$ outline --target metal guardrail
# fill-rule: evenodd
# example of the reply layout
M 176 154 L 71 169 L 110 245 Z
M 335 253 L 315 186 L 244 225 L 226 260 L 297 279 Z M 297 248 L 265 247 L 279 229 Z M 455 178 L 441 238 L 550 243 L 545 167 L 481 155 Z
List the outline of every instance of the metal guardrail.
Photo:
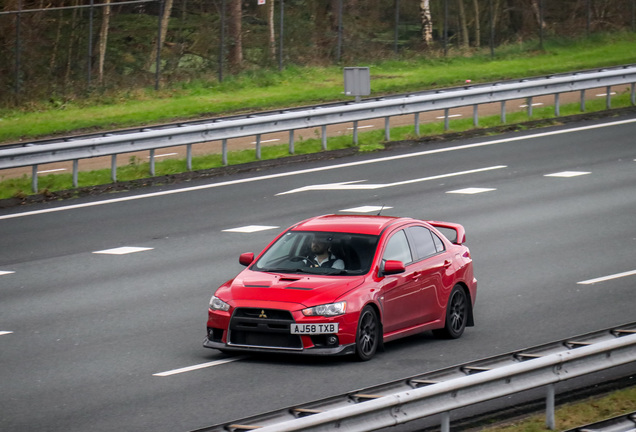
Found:
M 73 160 L 73 183 L 77 186 L 78 160 L 102 156 L 111 156 L 111 179 L 116 182 L 116 155 L 141 151 L 150 151 L 150 174 L 154 176 L 154 153 L 156 149 L 179 146 L 187 146 L 187 170 L 192 168 L 192 144 L 222 140 L 223 152 L 223 162 L 227 165 L 227 139 L 256 136 L 256 156 L 260 159 L 260 136 L 264 134 L 289 131 L 289 150 L 293 154 L 294 130 L 320 127 L 323 151 L 327 148 L 326 126 L 335 124 L 353 123 L 353 141 L 357 145 L 358 133 L 358 121 L 385 117 L 385 139 L 390 141 L 390 117 L 414 114 L 415 133 L 419 135 L 419 113 L 444 109 L 444 123 L 447 130 L 450 109 L 466 106 L 473 106 L 473 124 L 478 126 L 478 105 L 493 103 L 501 103 L 501 121 L 505 123 L 506 101 L 517 99 L 527 99 L 529 116 L 532 111 L 531 98 L 538 96 L 555 95 L 555 115 L 559 116 L 559 97 L 561 93 L 581 91 L 581 111 L 585 110 L 585 89 L 607 87 L 606 107 L 611 108 L 610 88 L 617 85 L 631 85 L 631 102 L 636 105 L 636 64 L 596 71 L 586 71 L 524 80 L 454 88 L 400 97 L 393 97 L 340 105 L 305 109 L 235 118 L 222 118 L 204 123 L 183 124 L 177 127 L 153 129 L 95 137 L 65 140 L 61 142 L 32 143 L 19 147 L 12 146 L 0 148 L 0 169 L 32 166 L 33 189 L 37 192 L 37 165 Z
M 423 374 L 336 396 L 200 429 L 195 432 L 237 432 L 255 430 L 260 432 L 323 431 L 341 430 L 352 431 L 371 431 L 434 415 L 441 414 L 441 432 L 450 432 L 450 411 L 501 397 L 541 387 L 546 387 L 546 427 L 555 428 L 555 383 L 636 361 L 636 322 L 628 324 L 465 364 Z

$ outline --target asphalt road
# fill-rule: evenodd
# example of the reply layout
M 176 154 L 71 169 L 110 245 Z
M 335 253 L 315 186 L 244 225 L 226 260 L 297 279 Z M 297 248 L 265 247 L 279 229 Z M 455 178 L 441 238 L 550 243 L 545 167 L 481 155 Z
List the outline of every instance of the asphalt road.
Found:
M 563 127 L 452 142 L 442 142 L 327 161 L 314 162 L 163 188 L 0 210 L 0 429 L 4 431 L 187 431 L 420 373 L 636 320 L 636 258 L 636 119 L 615 118 Z M 455 341 L 439 341 L 428 333 L 391 343 L 370 362 L 358 363 L 346 358 L 322 359 L 299 357 L 233 357 L 202 348 L 208 301 L 215 287 L 241 270 L 237 255 L 247 251 L 258 252 L 273 236 L 292 223 L 317 214 L 348 211 L 379 211 L 361 206 L 384 207 L 381 213 L 460 222 L 465 226 L 479 284 L 475 315 L 476 325 Z

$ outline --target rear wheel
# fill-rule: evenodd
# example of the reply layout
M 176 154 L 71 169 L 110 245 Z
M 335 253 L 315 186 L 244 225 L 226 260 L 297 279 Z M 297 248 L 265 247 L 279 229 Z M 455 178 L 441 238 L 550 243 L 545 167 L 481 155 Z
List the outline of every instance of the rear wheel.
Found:
M 375 354 L 379 345 L 380 331 L 380 327 L 377 315 L 373 307 L 367 306 L 362 311 L 360 315 L 356 337 L 356 357 L 361 361 L 366 361 L 371 359 Z
M 464 289 L 457 284 L 453 289 L 449 298 L 446 311 L 445 328 L 433 331 L 436 336 L 448 339 L 458 339 L 463 333 L 467 324 L 469 308 L 468 299 Z

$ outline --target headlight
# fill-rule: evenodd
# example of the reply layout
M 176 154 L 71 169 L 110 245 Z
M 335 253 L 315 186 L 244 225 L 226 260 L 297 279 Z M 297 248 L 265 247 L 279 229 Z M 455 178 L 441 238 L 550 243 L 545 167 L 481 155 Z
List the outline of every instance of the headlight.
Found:
M 302 313 L 306 316 L 326 316 L 324 317 L 336 316 L 344 314 L 346 310 L 346 301 L 340 302 L 313 307 L 302 310 Z
M 212 296 L 210 300 L 209 307 L 212 310 L 217 310 L 226 311 L 226 312 L 230 309 L 230 305 L 215 296 Z

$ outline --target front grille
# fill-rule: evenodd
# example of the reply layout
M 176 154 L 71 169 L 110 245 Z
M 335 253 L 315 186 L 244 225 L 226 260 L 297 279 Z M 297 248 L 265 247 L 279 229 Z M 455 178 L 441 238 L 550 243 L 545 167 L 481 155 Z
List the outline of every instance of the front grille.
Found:
M 246 308 L 237 308 L 233 314 L 230 323 L 228 339 L 228 343 L 232 345 L 237 345 L 272 348 L 297 349 L 302 349 L 302 342 L 300 336 L 290 334 L 290 324 L 294 322 L 292 315 L 289 311 L 272 309 Z

